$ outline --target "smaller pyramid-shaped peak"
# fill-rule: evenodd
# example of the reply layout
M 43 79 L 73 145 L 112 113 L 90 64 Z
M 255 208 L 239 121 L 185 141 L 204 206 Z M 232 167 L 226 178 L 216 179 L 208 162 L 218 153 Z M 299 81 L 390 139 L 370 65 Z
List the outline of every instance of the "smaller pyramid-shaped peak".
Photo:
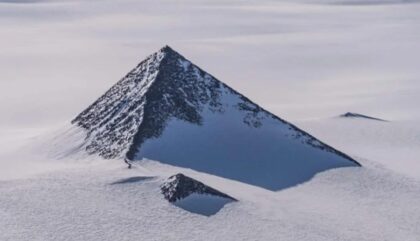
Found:
M 345 113 L 341 115 L 340 116 L 340 117 L 347 118 L 360 118 L 374 120 L 387 122 L 388 121 L 383 119 L 370 116 L 369 116 L 362 114 L 352 112 L 348 112 L 346 113 Z
M 189 212 L 206 216 L 210 216 L 215 214 L 221 210 L 226 204 L 237 201 L 236 199 L 209 186 L 197 180 L 179 173 L 169 178 L 166 182 L 161 185 L 161 192 L 166 200 L 176 206 Z
M 174 202 L 185 198 L 192 194 L 203 194 L 217 196 L 229 199 L 233 201 L 237 201 L 236 199 L 215 189 L 208 186 L 203 183 L 185 175 L 181 173 L 172 176 L 168 178 L 167 182 L 164 183 L 161 187 L 161 191 L 167 201 Z

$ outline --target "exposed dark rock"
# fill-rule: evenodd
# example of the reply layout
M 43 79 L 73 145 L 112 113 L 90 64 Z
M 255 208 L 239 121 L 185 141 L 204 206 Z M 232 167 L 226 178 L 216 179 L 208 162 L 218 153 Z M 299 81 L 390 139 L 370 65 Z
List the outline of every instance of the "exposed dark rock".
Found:
M 168 46 L 166 46 L 156 53 L 148 57 L 90 106 L 75 118 L 72 123 L 84 128 L 88 131 L 86 151 L 92 154 L 98 154 L 105 158 L 127 157 L 131 160 L 137 150 L 145 140 L 161 135 L 169 119 L 174 118 L 195 124 L 200 125 L 202 121 L 201 112 L 206 105 L 213 112 L 224 112 L 223 106 L 220 100 L 221 92 L 227 90 L 233 93 L 234 91 L 187 60 Z M 258 127 L 258 117 L 256 113 L 260 108 L 251 102 L 245 104 L 246 98 L 243 104 L 249 107 L 243 110 L 249 113 L 243 121 L 251 126 Z
M 236 199 L 230 196 L 208 186 L 194 179 L 180 173 L 170 177 L 167 182 L 164 183 L 161 187 L 161 191 L 165 198 L 167 200 L 172 203 L 185 198 L 194 193 L 197 194 L 204 194 L 216 196 L 225 198 L 230 199 L 233 201 L 237 201 Z
M 233 97 L 239 100 L 233 107 L 242 112 L 243 123 L 252 128 L 260 128 L 263 124 L 263 120 L 269 118 L 277 120 L 286 125 L 293 132 L 290 136 L 305 144 L 338 155 L 360 166 L 354 159 L 322 142 L 295 126 L 272 114 L 193 64 L 168 46 L 153 54 L 143 61 L 112 87 L 102 96 L 74 119 L 72 123 L 81 127 L 87 131 L 84 148 L 89 154 L 96 154 L 106 158 L 126 158 L 126 160 L 133 160 L 145 141 L 151 138 L 157 138 L 162 135 L 170 119 L 177 119 L 197 125 L 201 125 L 203 121 L 203 110 L 215 113 L 223 114 L 230 103 L 223 102 L 221 98 L 226 96 Z

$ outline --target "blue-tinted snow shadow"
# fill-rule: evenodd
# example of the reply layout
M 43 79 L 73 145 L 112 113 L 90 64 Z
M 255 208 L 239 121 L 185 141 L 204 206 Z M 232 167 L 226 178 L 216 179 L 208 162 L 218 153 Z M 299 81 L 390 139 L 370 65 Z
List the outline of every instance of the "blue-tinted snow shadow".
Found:
M 243 124 L 242 113 L 237 113 L 236 109 L 232 109 L 222 115 L 216 114 L 202 114 L 206 117 L 202 125 L 196 125 L 175 119 L 171 120 L 167 125 L 165 130 L 159 138 L 150 138 L 143 143 L 133 159 L 138 160 L 145 158 L 176 166 L 183 167 L 242 182 L 275 191 L 294 186 L 307 181 L 320 172 L 334 168 L 342 167 L 359 166 L 357 162 L 350 157 L 310 137 L 302 131 L 285 124 L 276 119 L 266 119 L 264 124 L 257 128 Z
M 184 198 L 173 203 L 176 206 L 185 210 L 189 212 L 206 216 L 210 216 L 215 214 L 221 210 L 225 205 L 229 203 L 234 202 L 234 200 L 222 197 L 210 195 L 196 194 L 192 194 Z
M 116 181 L 112 183 L 111 184 L 111 185 L 120 184 L 124 184 L 140 182 L 150 180 L 156 178 L 152 176 L 133 176 L 135 177 L 124 178 Z
M 318 173 L 335 168 L 348 167 L 359 167 L 354 162 L 327 152 L 319 150 L 311 152 L 303 150 L 293 150 L 294 147 L 290 147 L 288 155 L 282 154 L 281 148 L 272 156 L 250 146 L 245 151 L 242 146 L 240 150 L 231 149 L 233 154 L 217 152 L 211 153 L 207 151 L 201 151 L 202 147 L 197 146 L 189 148 L 180 147 L 179 151 L 157 152 L 150 153 L 146 158 L 172 165 L 187 168 L 206 173 L 264 188 L 273 191 L 278 191 L 283 189 L 292 187 L 310 180 Z

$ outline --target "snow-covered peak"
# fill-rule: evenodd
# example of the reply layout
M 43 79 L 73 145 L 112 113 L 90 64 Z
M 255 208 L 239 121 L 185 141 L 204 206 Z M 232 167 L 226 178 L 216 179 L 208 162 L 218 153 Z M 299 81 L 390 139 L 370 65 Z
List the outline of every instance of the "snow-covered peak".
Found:
M 168 45 L 166 45 L 162 47 L 159 51 L 159 52 L 166 53 L 170 52 L 178 54 L 175 50 L 174 50 Z
M 157 52 L 149 56 L 101 97 L 72 121 L 74 125 L 81 127 L 87 133 L 82 147 L 88 154 L 95 154 L 105 158 L 125 158 L 133 161 L 146 158 L 193 169 L 241 181 L 275 190 L 295 185 L 309 179 L 316 173 L 330 168 L 346 166 L 360 166 L 357 162 L 347 155 L 323 143 L 304 131 L 272 114 L 195 65 L 167 45 Z
M 257 118 L 260 107 L 250 102 L 245 98 L 200 69 L 168 46 L 165 46 L 157 52 L 151 55 L 142 62 L 89 107 L 75 118 L 72 123 L 84 128 L 88 131 L 86 149 L 88 153 L 95 154 L 108 158 L 123 157 L 127 155 L 132 160 L 138 147 L 147 139 L 160 136 L 168 120 L 174 118 L 197 124 L 202 123 L 202 117 L 199 112 L 208 107 L 213 112 L 223 112 L 223 103 L 219 102 L 222 94 L 234 94 L 245 100 L 240 105 L 244 112 L 249 113 L 244 119 L 246 123 L 256 126 L 260 124 Z

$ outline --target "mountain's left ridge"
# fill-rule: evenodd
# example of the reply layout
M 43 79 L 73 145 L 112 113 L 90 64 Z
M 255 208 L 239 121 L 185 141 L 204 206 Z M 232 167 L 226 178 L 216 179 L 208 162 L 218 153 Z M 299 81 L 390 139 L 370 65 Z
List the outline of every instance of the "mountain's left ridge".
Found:
M 145 99 L 145 94 L 154 81 L 159 70 L 159 65 L 165 54 L 163 49 L 151 55 L 139 64 L 90 106 L 72 120 L 72 123 L 83 128 L 87 131 L 85 150 L 90 154 L 97 154 L 105 158 L 115 158 L 125 156 L 126 152 L 129 148 L 132 140 L 143 118 Z

